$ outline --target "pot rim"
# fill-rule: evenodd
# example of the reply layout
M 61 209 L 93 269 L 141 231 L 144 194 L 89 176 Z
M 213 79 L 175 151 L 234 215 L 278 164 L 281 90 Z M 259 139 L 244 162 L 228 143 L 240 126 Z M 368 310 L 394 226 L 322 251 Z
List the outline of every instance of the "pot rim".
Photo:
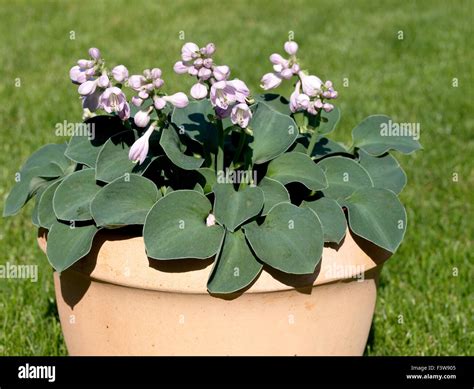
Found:
M 146 255 L 143 237 L 128 235 L 112 230 L 101 230 L 95 237 L 91 252 L 61 274 L 74 271 L 93 281 L 131 288 L 173 293 L 210 295 L 207 289 L 207 280 L 213 269 L 213 258 L 205 259 L 181 259 L 168 261 L 151 259 Z M 285 291 L 295 289 L 307 294 L 312 287 L 337 282 L 357 281 L 361 279 L 372 278 L 379 272 L 384 262 L 391 254 L 367 241 L 348 232 L 340 245 L 324 246 L 322 258 L 313 274 L 305 275 L 288 275 L 265 265 L 258 277 L 248 286 L 242 290 L 224 295 L 214 295 L 231 299 L 243 293 L 265 293 Z M 47 249 L 47 230 L 40 229 L 38 233 L 38 244 L 44 253 Z

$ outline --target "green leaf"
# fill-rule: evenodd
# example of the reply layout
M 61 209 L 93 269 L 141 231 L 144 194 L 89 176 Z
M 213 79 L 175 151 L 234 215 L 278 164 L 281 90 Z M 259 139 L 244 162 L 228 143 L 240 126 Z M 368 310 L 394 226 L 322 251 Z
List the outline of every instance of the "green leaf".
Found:
M 317 129 L 318 134 L 323 135 L 327 134 L 333 131 L 336 127 L 339 122 L 340 118 L 340 110 L 336 105 L 333 110 L 328 113 L 322 110 L 319 125 Z
M 320 161 L 318 164 L 325 174 L 328 182 L 328 187 L 322 190 L 325 196 L 340 201 L 348 197 L 356 190 L 360 188 L 372 187 L 373 185 L 371 178 L 365 169 L 352 159 L 339 156 L 329 157 Z
M 208 99 L 204 99 L 202 100 L 190 101 L 187 107 L 183 108 L 174 108 L 171 119 L 174 124 L 180 129 L 184 129 L 185 133 L 192 139 L 200 144 L 205 145 L 207 150 L 212 151 L 217 150 L 218 134 L 216 126 L 208 120 L 208 115 L 215 115 L 213 107 Z
M 178 135 L 174 128 L 163 128 L 161 137 L 160 144 L 168 158 L 177 166 L 183 169 L 188 170 L 193 170 L 199 168 L 203 163 L 205 159 L 192 157 L 185 154 L 186 146 L 182 144 Z
M 50 184 L 43 192 L 39 199 L 38 204 L 38 221 L 40 226 L 49 230 L 51 227 L 57 220 L 54 212 L 53 205 L 53 200 L 54 194 L 61 181 L 57 180 Z
M 258 103 L 250 125 L 253 130 L 253 139 L 249 145 L 252 151 L 252 161 L 257 164 L 263 163 L 272 159 L 283 153 L 293 144 L 297 137 L 298 131 L 296 124 L 292 118 L 276 111 L 264 103 Z
M 289 106 L 289 101 L 284 97 L 280 95 L 271 93 L 264 94 L 255 96 L 256 102 L 263 102 L 269 107 L 276 111 L 285 115 L 290 116 L 292 113 Z
M 97 157 L 96 168 L 96 179 L 105 182 L 111 182 L 127 173 L 134 173 L 139 175 L 143 174 L 150 165 L 157 157 L 149 155 L 142 164 L 138 164 L 130 160 L 128 155 L 130 148 L 138 138 L 137 132 L 129 130 L 115 135 L 106 141 L 102 147 Z M 159 134 L 154 132 L 150 138 L 150 149 L 154 148 L 158 141 Z
M 82 136 L 76 135 L 71 138 L 65 152 L 65 155 L 72 160 L 78 163 L 84 164 L 90 167 L 95 167 L 99 152 L 104 144 L 110 137 L 126 130 L 127 129 L 118 117 L 105 115 L 99 115 L 85 121 L 84 124 L 88 125 L 91 131 L 90 134 L 93 136 Z
M 44 172 L 44 167 L 40 167 L 36 168 L 31 168 L 22 173 L 18 176 L 19 180 L 14 186 L 10 192 L 5 202 L 5 206 L 3 212 L 3 217 L 11 216 L 17 214 L 22 207 L 40 190 L 46 187 L 53 178 L 50 177 L 46 178 L 39 177 L 38 175 Z
M 314 212 L 307 208 L 301 208 L 289 203 L 280 203 L 273 207 L 267 215 L 263 224 L 259 225 L 255 222 L 250 223 L 244 227 L 245 234 L 253 250 L 259 259 L 274 268 L 290 274 L 312 274 L 321 258 L 324 240 L 322 226 Z
M 53 199 L 53 208 L 56 216 L 59 220 L 72 221 L 85 221 L 92 220 L 92 216 L 90 210 L 90 203 L 101 187 L 96 184 L 94 169 L 89 168 L 71 174 L 63 180 L 56 190 Z
M 325 175 L 319 166 L 315 164 L 311 158 L 305 154 L 298 152 L 289 152 L 281 155 L 269 163 L 266 176 L 278 181 L 284 185 L 293 182 L 299 182 L 306 186 L 309 190 L 319 190 L 327 187 L 327 183 Z
M 314 201 L 308 202 L 303 200 L 302 207 L 307 207 L 313 210 L 318 217 L 321 223 L 324 235 L 324 242 L 334 242 L 339 244 L 342 239 L 345 235 L 347 226 L 345 215 L 340 205 L 335 200 L 324 197 Z
M 264 196 L 264 207 L 262 212 L 262 216 L 267 215 L 271 208 L 277 204 L 284 202 L 290 203 L 290 197 L 288 191 L 284 185 L 277 181 L 271 178 L 267 177 L 263 177 L 258 186 L 263 192 Z
M 66 149 L 66 143 L 61 144 L 48 144 L 42 147 L 30 156 L 23 166 L 21 172 L 25 174 L 30 170 L 43 170 L 43 174 L 40 176 L 47 177 L 56 177 L 60 176 L 62 172 L 68 168 L 71 162 L 64 154 Z
M 196 170 L 198 173 L 200 177 L 199 178 L 199 182 L 204 191 L 205 194 L 211 193 L 213 187 L 216 182 L 216 174 L 214 170 L 210 168 L 200 168 Z
M 232 232 L 243 223 L 256 215 L 262 210 L 264 203 L 264 198 L 262 190 L 257 187 L 253 187 L 249 186 L 236 192 L 231 184 L 217 184 L 212 188 L 215 195 L 214 210 L 214 214 L 218 222 L 223 225 Z
M 31 216 L 31 220 L 33 225 L 39 228 L 40 226 L 39 220 L 38 217 L 38 206 L 39 200 L 41 196 L 44 191 L 44 188 L 42 188 L 36 193 L 35 197 L 35 201 L 33 210 Z
M 52 226 L 48 233 L 47 254 L 48 260 L 57 272 L 62 272 L 71 266 L 90 252 L 94 238 L 99 229 L 94 225 L 70 227 L 71 225 L 55 222 Z
M 348 210 L 348 215 L 349 225 L 351 229 L 355 234 L 372 242 L 378 246 L 393 253 L 397 250 L 404 236 L 406 228 L 406 211 L 396 195 L 390 190 L 378 188 L 365 188 L 355 191 L 343 204 Z
M 374 184 L 374 187 L 388 189 L 398 194 L 402 191 L 407 182 L 407 178 L 405 173 L 396 159 L 388 153 L 379 157 L 373 157 L 361 149 L 358 152 L 360 165 L 366 169 L 370 176 Z
M 261 263 L 256 260 L 246 242 L 244 233 L 240 230 L 233 233 L 228 231 L 226 232 L 222 249 L 220 251 L 217 261 L 207 285 L 208 291 L 215 294 L 221 294 L 237 292 L 251 284 L 254 279 L 258 276 L 263 266 Z
M 352 134 L 354 147 L 362 148 L 371 155 L 378 156 L 383 154 L 392 149 L 408 154 L 421 148 L 420 143 L 412 137 L 417 134 L 407 134 L 406 128 L 400 129 L 399 123 L 393 123 L 389 117 L 382 115 L 374 115 L 366 118 L 357 126 L 353 129 Z
M 161 196 L 155 184 L 150 180 L 141 176 L 132 174 L 120 177 L 103 187 L 96 195 L 91 203 L 91 213 L 95 221 L 98 226 L 116 226 L 138 224 L 144 224 L 146 216 L 152 207 Z
M 338 153 L 347 153 L 347 150 L 343 146 L 336 142 L 325 137 L 318 136 L 313 150 L 311 156 L 317 160 L 325 156 L 326 156 Z
M 165 260 L 183 258 L 189 258 L 202 259 L 211 257 L 218 252 L 224 233 L 223 227 L 216 225 L 207 228 L 206 219 L 212 209 L 211 204 L 207 198 L 198 192 L 189 190 L 174 191 L 159 199 L 147 215 L 143 233 L 148 256 L 152 258 Z

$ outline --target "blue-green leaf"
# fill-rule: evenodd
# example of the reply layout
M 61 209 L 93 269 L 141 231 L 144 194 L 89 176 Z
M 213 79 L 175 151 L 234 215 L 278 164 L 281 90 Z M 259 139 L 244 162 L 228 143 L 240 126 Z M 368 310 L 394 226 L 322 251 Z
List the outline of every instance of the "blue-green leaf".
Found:
M 138 175 L 133 174 L 120 177 L 103 187 L 95 196 L 91 203 L 91 213 L 95 221 L 98 226 L 115 226 L 139 224 L 144 224 L 146 216 L 152 207 L 161 196 L 155 184 L 151 180 Z
M 267 215 L 263 224 L 259 225 L 255 221 L 244 226 L 245 234 L 253 250 L 259 259 L 274 268 L 290 274 L 312 274 L 321 258 L 324 241 L 321 223 L 313 211 L 307 208 L 301 208 L 289 203 L 281 203 L 274 206 Z
M 311 202 L 304 201 L 301 206 L 310 208 L 316 213 L 321 223 L 324 235 L 324 242 L 334 242 L 339 244 L 346 232 L 347 226 L 345 215 L 340 205 L 335 200 L 324 197 L 314 201 L 309 201 Z
M 262 210 L 264 203 L 263 191 L 257 187 L 253 187 L 249 186 L 236 192 L 231 184 L 217 184 L 212 188 L 215 195 L 214 210 L 214 214 L 218 222 L 223 225 L 232 232 L 243 223 L 256 215 Z
M 365 169 L 352 159 L 339 156 L 329 157 L 320 161 L 318 164 L 325 174 L 328 182 L 328 187 L 322 190 L 325 196 L 340 201 L 348 197 L 357 189 L 361 188 L 372 187 L 373 185 L 371 178 Z
M 264 103 L 258 103 L 250 125 L 253 131 L 253 139 L 250 143 L 249 146 L 252 151 L 252 161 L 257 164 L 266 162 L 285 152 L 294 142 L 298 134 L 298 129 L 296 124 L 292 118 L 276 111 Z
M 260 262 L 258 262 L 252 253 L 246 242 L 244 233 L 240 230 L 235 232 L 226 232 L 222 249 L 220 251 L 217 261 L 207 285 L 209 292 L 217 294 L 231 293 L 236 292 L 250 285 L 254 279 L 258 276 L 263 266 Z
M 410 127 L 404 128 L 408 124 L 403 124 L 403 129 L 399 123 L 394 123 L 389 117 L 382 115 L 374 115 L 366 118 L 357 126 L 353 129 L 352 134 L 354 147 L 363 149 L 371 155 L 378 156 L 383 154 L 392 149 L 407 154 L 411 153 L 421 148 L 421 146 L 417 139 L 419 136 L 419 128 L 417 133 Z M 409 125 L 412 126 L 411 122 Z
M 327 187 L 327 183 L 325 175 L 319 166 L 315 164 L 311 158 L 305 154 L 298 152 L 290 152 L 283 154 L 271 161 L 268 167 L 266 176 L 278 181 L 284 185 L 293 182 L 299 182 L 306 186 L 309 190 L 319 190 Z
M 186 258 L 202 259 L 211 257 L 218 252 L 224 233 L 223 227 L 216 225 L 208 227 L 206 223 L 206 219 L 211 211 L 212 206 L 208 199 L 201 193 L 189 190 L 174 191 L 159 199 L 147 215 L 143 233 L 148 256 L 155 259 L 164 260 Z
M 352 231 L 356 234 L 391 252 L 395 252 L 403 239 L 406 228 L 406 211 L 396 195 L 390 190 L 378 188 L 363 188 L 354 192 L 343 204 L 348 210 L 348 215 L 349 225 Z

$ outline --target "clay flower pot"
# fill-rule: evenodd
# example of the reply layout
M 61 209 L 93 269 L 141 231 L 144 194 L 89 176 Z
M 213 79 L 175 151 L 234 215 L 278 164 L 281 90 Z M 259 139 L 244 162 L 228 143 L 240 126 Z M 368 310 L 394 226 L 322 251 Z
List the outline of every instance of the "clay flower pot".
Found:
M 339 247 L 325 247 L 320 264 L 313 275 L 293 277 L 265 267 L 258 279 L 246 290 L 237 294 L 218 296 L 209 295 L 205 284 L 212 267 L 212 260 L 181 260 L 157 261 L 147 257 L 142 237 L 125 236 L 113 231 L 105 231 L 98 234 L 90 254 L 60 275 L 54 274 L 57 302 L 62 328 L 70 355 L 362 355 L 368 337 L 375 306 L 377 281 L 382 265 L 388 254 L 377 247 L 349 233 Z M 39 243 L 44 252 L 46 247 L 46 234 L 40 230 Z

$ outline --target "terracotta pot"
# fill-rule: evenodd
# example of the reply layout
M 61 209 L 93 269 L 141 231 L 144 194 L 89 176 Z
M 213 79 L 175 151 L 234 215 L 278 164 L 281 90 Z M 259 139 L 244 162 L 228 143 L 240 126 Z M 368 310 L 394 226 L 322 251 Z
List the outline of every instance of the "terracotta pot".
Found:
M 368 336 L 375 307 L 377 280 L 383 262 L 389 254 L 348 233 L 342 244 L 337 247 L 325 247 L 321 262 L 313 275 L 292 277 L 265 267 L 256 281 L 242 293 L 229 296 L 210 296 L 206 289 L 206 282 L 212 267 L 212 260 L 187 260 L 157 261 L 146 257 L 143 238 L 124 236 L 112 231 L 97 234 L 91 253 L 59 276 L 55 272 L 54 279 L 59 315 L 68 350 L 71 355 L 362 355 Z M 45 250 L 46 236 L 43 232 L 39 237 L 39 245 Z M 348 273 L 350 269 L 362 272 L 363 280 Z

